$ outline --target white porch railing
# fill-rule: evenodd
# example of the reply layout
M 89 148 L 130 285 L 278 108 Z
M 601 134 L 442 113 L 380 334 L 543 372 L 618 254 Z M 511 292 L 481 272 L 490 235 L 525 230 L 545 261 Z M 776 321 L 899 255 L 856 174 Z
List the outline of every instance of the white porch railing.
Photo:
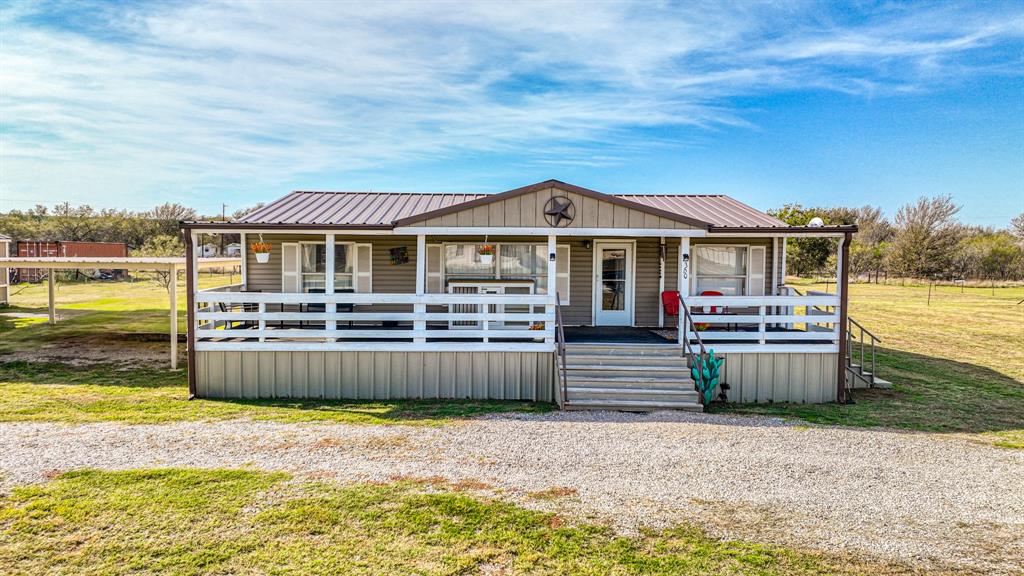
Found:
M 231 350 L 236 351 L 281 350 L 520 351 L 553 351 L 555 328 L 554 297 L 546 295 L 526 295 L 339 293 L 330 294 L 200 291 L 195 294 L 196 310 L 194 326 L 197 350 Z M 387 305 L 389 311 L 372 311 L 376 305 Z
M 700 336 L 708 347 L 724 352 L 838 351 L 839 335 L 839 296 L 829 295 L 785 296 L 692 296 L 685 298 L 685 303 L 691 310 L 693 323 L 707 326 L 700 331 Z M 682 336 L 694 342 L 693 332 L 687 330 Z

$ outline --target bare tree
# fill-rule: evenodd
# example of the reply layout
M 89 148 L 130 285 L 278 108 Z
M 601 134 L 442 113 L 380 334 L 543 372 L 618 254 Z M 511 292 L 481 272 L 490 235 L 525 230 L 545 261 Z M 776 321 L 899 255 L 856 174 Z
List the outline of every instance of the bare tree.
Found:
M 954 218 L 961 208 L 954 204 L 950 196 L 939 196 L 934 198 L 921 197 L 915 203 L 902 206 L 898 211 L 894 220 L 896 230 L 889 255 L 889 264 L 892 271 L 906 277 L 933 278 L 949 272 L 952 257 L 964 230 Z

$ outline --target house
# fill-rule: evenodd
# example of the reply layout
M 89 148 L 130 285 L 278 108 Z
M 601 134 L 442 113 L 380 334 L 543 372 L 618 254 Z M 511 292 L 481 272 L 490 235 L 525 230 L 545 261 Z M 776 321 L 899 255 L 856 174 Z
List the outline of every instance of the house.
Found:
M 853 226 L 794 227 L 724 195 L 610 195 L 551 180 L 497 194 L 338 192 L 294 192 L 232 222 L 183 222 L 188 257 L 189 391 L 199 397 L 294 398 L 478 398 L 552 401 L 566 408 L 702 409 L 688 366 L 706 361 L 711 352 L 724 359 L 718 384 L 731 400 L 767 402 L 842 402 L 848 382 L 846 269 Z M 838 293 L 800 293 L 785 286 L 786 239 L 797 236 L 827 237 L 838 242 Z M 240 285 L 198 291 L 195 266 L 199 234 L 241 234 L 244 253 Z M 271 249 L 258 260 L 248 244 L 257 238 Z
M 10 270 L 4 267 L 0 267 L 0 305 L 5 305 L 9 303 L 9 288 Z M 12 239 L 6 235 L 0 234 L 0 257 L 7 257 L 9 253 L 9 246 Z
M 210 258 L 219 256 L 220 251 L 219 246 L 213 243 L 204 243 L 200 248 L 200 257 L 206 258 Z
M 225 257 L 240 257 L 242 249 L 241 244 L 236 242 L 237 243 L 231 243 L 226 245 L 225 250 Z

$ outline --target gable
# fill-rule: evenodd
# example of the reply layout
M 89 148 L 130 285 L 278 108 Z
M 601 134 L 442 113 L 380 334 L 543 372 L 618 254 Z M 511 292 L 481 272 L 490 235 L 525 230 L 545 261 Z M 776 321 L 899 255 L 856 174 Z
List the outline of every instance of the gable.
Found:
M 551 228 L 544 215 L 545 206 L 552 197 L 565 197 L 571 201 L 575 209 L 575 219 L 564 228 L 605 228 L 682 229 L 706 229 L 707 225 L 698 221 L 652 208 L 626 200 L 557 182 L 553 181 L 467 202 L 464 208 L 457 206 L 400 220 L 398 226 L 525 228 Z

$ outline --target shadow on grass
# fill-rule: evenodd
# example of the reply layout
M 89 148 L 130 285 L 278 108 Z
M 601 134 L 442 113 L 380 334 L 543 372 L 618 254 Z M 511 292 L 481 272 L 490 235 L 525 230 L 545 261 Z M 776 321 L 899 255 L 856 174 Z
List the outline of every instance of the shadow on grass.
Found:
M 714 404 L 711 411 L 722 413 L 757 414 L 798 418 L 817 423 L 856 426 L 878 426 L 921 431 L 982 433 L 1024 430 L 1024 383 L 989 368 L 967 363 L 891 349 L 878 349 L 879 376 L 893 382 L 893 389 L 858 389 L 853 391 L 854 405 L 824 404 Z
M 5 393 L 12 402 L 9 407 L 0 398 L 0 420 L 119 421 L 138 423 L 152 423 L 188 420 L 247 418 L 294 422 L 334 421 L 338 422 L 387 423 L 426 421 L 441 421 L 497 413 L 519 412 L 542 413 L 555 409 L 552 404 L 521 401 L 455 399 L 431 400 L 257 399 L 234 399 L 206 398 L 189 401 L 187 397 L 187 378 L 185 372 L 143 367 L 126 368 L 118 365 L 93 365 L 80 367 L 54 362 L 46 363 L 16 361 L 0 363 L 0 393 Z

